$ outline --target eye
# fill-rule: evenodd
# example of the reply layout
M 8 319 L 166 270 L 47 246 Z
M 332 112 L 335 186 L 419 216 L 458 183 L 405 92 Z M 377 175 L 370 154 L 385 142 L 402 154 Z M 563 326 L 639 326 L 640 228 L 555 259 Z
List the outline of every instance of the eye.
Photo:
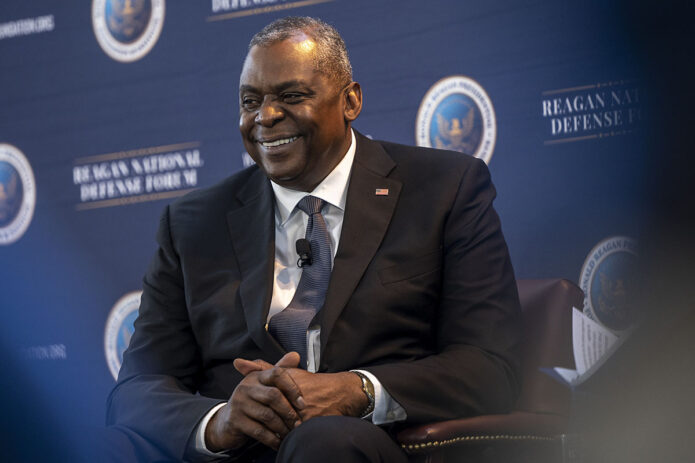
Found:
M 301 93 L 291 92 L 290 93 L 286 93 L 282 94 L 282 101 L 289 104 L 295 104 L 299 103 L 304 100 L 305 95 Z
M 242 106 L 247 110 L 251 110 L 255 109 L 259 106 L 259 102 L 257 98 L 249 96 L 246 96 L 242 97 Z

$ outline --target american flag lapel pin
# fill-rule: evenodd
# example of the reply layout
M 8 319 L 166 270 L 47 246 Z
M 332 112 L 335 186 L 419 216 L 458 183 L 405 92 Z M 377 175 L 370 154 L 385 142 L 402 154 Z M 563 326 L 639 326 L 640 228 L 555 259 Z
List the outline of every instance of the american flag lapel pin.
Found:
M 378 196 L 388 196 L 389 192 L 389 189 L 385 188 L 377 188 L 375 191 L 375 195 Z

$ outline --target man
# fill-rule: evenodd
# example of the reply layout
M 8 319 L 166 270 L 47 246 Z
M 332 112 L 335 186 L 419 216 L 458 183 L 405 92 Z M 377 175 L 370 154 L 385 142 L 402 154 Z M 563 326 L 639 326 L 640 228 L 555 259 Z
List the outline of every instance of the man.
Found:
M 108 421 L 129 433 L 135 442 L 146 442 L 173 459 L 250 458 L 283 461 L 406 461 L 405 455 L 387 432 L 389 423 L 407 424 L 508 410 L 519 388 L 514 348 L 518 341 L 518 301 L 511 263 L 492 202 L 495 195 L 485 163 L 464 155 L 371 141 L 350 128 L 362 109 L 361 87 L 353 81 L 344 43 L 333 27 L 312 18 L 283 18 L 267 26 L 252 39 L 240 79 L 240 128 L 245 147 L 257 165 L 234 175 L 215 187 L 191 193 L 165 209 L 158 234 L 160 247 L 145 278 L 139 318 L 115 388 L 109 399 Z M 295 243 L 306 237 L 305 246 L 295 253 Z

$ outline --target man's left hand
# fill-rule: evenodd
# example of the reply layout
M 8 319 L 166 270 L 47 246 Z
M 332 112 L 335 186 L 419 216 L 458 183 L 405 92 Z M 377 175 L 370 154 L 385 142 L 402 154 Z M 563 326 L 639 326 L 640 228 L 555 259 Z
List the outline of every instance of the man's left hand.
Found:
M 350 372 L 328 373 L 310 373 L 305 370 L 296 368 L 290 368 L 286 370 L 297 385 L 306 404 L 305 409 L 297 410 L 303 422 L 312 417 L 332 415 L 357 416 L 367 407 L 368 400 L 362 389 L 361 380 L 357 374 Z M 244 366 L 238 370 L 246 375 L 252 371 L 263 370 L 274 367 L 269 363 L 257 360 L 253 362 L 238 358 L 234 365 Z M 268 386 L 277 386 L 273 384 L 264 384 Z
M 318 416 L 334 415 L 359 416 L 366 407 L 368 403 L 367 397 L 362 390 L 362 382 L 357 374 L 350 372 L 328 373 L 310 373 L 305 370 L 293 368 L 288 370 L 288 372 L 299 388 L 306 404 L 303 410 L 298 411 L 303 421 Z

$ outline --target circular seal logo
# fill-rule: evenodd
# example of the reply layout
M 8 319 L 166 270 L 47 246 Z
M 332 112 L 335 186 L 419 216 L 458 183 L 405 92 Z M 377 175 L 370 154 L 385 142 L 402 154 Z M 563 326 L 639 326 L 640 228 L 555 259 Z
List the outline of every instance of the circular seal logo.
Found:
M 21 151 L 12 145 L 0 143 L 0 245 L 10 244 L 18 240 L 27 229 L 32 219 L 35 207 L 36 197 L 36 186 L 33 172 L 28 161 Z
M 588 255 L 581 270 L 580 285 L 585 294 L 584 307 L 584 313 L 609 329 L 618 332 L 629 328 L 636 319 L 635 309 L 631 305 L 631 297 L 634 293 L 636 282 L 635 272 L 637 256 L 637 243 L 629 237 L 619 236 L 604 239 L 596 245 Z
M 125 295 L 118 300 L 111 310 L 108 316 L 105 330 L 104 343 L 105 355 L 109 369 L 115 380 L 117 378 L 122 362 L 124 352 L 127 348 L 134 330 L 134 322 L 137 317 L 142 291 L 135 291 Z
M 115 60 L 122 62 L 132 62 L 144 57 L 153 47 L 159 38 L 164 22 L 165 0 L 92 0 L 92 24 L 97 41 L 106 54 Z
M 465 76 L 450 76 L 436 82 L 425 95 L 418 110 L 416 122 L 416 144 L 420 146 L 458 151 L 472 155 L 488 164 L 492 156 L 496 139 L 496 120 L 493 105 L 485 90 L 474 80 Z

